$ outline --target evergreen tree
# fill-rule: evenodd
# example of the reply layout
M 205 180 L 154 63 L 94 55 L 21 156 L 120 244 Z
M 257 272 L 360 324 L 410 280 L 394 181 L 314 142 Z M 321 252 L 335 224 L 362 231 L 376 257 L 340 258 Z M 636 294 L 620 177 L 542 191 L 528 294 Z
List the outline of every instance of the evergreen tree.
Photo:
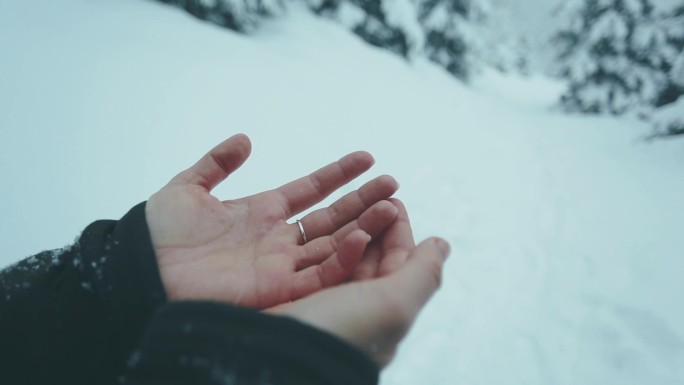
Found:
M 475 26 L 482 18 L 489 0 L 309 0 L 310 7 L 317 13 L 331 17 L 340 21 L 369 43 L 395 52 L 407 58 L 424 55 L 444 68 L 449 72 L 459 78 L 466 79 L 477 61 L 472 59 L 470 47 L 484 47 L 482 36 L 486 34 L 483 30 L 477 30 Z
M 468 31 L 467 26 L 471 11 L 471 0 L 426 0 L 421 3 L 419 17 L 426 33 L 425 51 L 429 58 L 442 66 L 449 72 L 457 77 L 464 79 L 468 77 L 469 73 L 467 35 Z
M 408 59 L 424 55 L 460 79 L 466 79 L 474 67 L 482 62 L 491 64 L 499 56 L 490 54 L 496 38 L 486 40 L 487 32 L 476 25 L 484 19 L 489 0 L 304 0 L 305 4 L 316 14 L 336 20 L 344 25 L 367 42 L 375 46 L 389 50 Z M 282 0 L 158 0 L 182 8 L 196 17 L 239 32 L 249 32 L 257 27 L 262 19 L 282 12 L 287 4 Z M 473 53 L 479 56 L 479 60 L 473 58 Z M 502 69 L 506 66 L 493 63 Z
M 430 59 L 445 68 L 456 77 L 466 80 L 481 67 L 492 67 L 502 71 L 525 71 L 527 60 L 525 56 L 527 53 L 522 36 L 511 33 L 506 22 L 500 18 L 495 21 L 496 11 L 489 0 L 422 0 L 419 9 L 419 19 L 426 35 L 425 52 Z
M 417 15 L 414 3 L 410 0 L 308 0 L 309 8 L 317 14 L 337 20 L 343 24 L 368 43 L 378 47 L 387 49 L 406 58 L 410 58 L 419 54 L 422 49 L 423 41 L 423 32 L 417 21 Z
M 189 13 L 197 18 L 211 22 L 235 31 L 244 32 L 248 32 L 254 30 L 258 25 L 261 19 L 279 14 L 283 11 L 284 7 L 283 3 L 279 0 L 157 0 L 159 1 L 185 9 Z
M 654 108 L 674 102 L 684 91 L 682 87 L 674 82 L 670 74 L 678 56 L 684 47 L 684 30 L 683 7 L 666 11 L 659 9 L 649 0 L 584 0 L 566 3 L 565 9 L 571 16 L 571 24 L 556 36 L 555 41 L 559 47 L 560 75 L 568 79 L 569 86 L 560 103 L 568 110 L 581 112 L 621 114 L 628 112 L 647 113 Z

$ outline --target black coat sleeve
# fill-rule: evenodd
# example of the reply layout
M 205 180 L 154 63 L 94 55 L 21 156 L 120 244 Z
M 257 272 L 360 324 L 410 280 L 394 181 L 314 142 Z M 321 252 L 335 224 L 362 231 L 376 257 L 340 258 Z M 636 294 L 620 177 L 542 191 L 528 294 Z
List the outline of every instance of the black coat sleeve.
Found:
M 104 220 L 95 222 L 87 227 L 73 245 L 58 250 L 46 251 L 26 259 L 0 272 L 0 384 L 116 384 L 129 356 L 136 347 L 152 315 L 166 300 L 148 231 L 144 203 L 132 208 L 120 221 Z
M 209 302 L 185 302 L 167 303 L 145 219 L 144 204 L 139 204 L 119 221 L 98 221 L 88 226 L 73 245 L 63 249 L 44 252 L 24 260 L 0 272 L 0 384 L 49 384 L 204 385 L 223 384 L 246 385 L 375 385 L 378 380 L 378 368 L 367 356 L 337 338 L 288 318 L 269 316 L 250 309 Z
M 290 318 L 269 316 L 254 310 L 209 302 L 177 302 L 165 306 L 156 314 L 143 339 L 139 350 L 131 357 L 126 385 L 182 385 L 191 384 L 214 385 L 232 384 L 237 385 L 375 385 L 378 380 L 378 368 L 369 358 L 355 348 L 329 334 L 310 327 Z

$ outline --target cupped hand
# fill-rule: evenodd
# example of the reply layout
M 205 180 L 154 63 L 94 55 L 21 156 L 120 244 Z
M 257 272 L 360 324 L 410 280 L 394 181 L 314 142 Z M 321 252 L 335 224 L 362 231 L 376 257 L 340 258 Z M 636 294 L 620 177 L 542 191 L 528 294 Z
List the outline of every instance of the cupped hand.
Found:
M 431 238 L 414 247 L 410 225 L 403 204 L 397 200 L 393 200 L 399 209 L 398 216 L 384 234 L 370 243 L 363 260 L 354 273 L 352 282 L 332 288 L 326 289 L 294 302 L 277 306 L 266 311 L 272 314 L 291 317 L 332 334 L 359 348 L 383 368 L 394 358 L 398 345 L 412 325 L 417 315 L 440 285 L 443 265 L 449 252 L 449 244 L 440 238 Z M 364 239 L 362 230 L 356 230 L 349 238 Z
M 397 207 L 386 200 L 399 188 L 391 176 L 382 176 L 369 181 L 357 190 L 347 194 L 328 207 L 313 211 L 301 219 L 308 242 L 304 242 L 297 224 L 286 222 L 293 216 L 311 207 L 370 168 L 374 162 L 369 153 L 355 152 L 308 175 L 277 188 L 239 199 L 222 201 L 211 195 L 210 191 L 244 163 L 251 151 L 250 140 L 240 133 L 218 145 L 191 167 L 176 176 L 147 202 L 146 214 L 151 237 L 164 287 L 170 300 L 214 300 L 261 309 L 298 299 L 324 288 L 336 285 L 348 279 L 361 259 L 367 242 L 381 234 L 397 215 Z

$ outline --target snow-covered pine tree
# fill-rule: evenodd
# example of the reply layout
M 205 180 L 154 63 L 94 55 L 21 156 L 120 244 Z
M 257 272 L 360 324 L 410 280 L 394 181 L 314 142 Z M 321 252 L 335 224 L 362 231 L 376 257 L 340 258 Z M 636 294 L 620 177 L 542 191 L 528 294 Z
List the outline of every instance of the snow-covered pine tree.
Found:
M 471 11 L 471 0 L 423 0 L 420 5 L 419 12 L 419 18 L 426 34 L 425 50 L 428 57 L 445 68 L 450 73 L 462 79 L 466 79 L 470 71 L 470 66 L 467 59 L 468 47 L 467 41 L 473 39 L 466 36 L 470 32 L 467 26 Z
M 642 46 L 650 46 L 655 43 L 664 47 L 662 54 L 662 66 L 668 76 L 668 83 L 656 102 L 656 107 L 660 107 L 675 102 L 680 96 L 684 95 L 684 0 L 676 0 L 680 5 L 672 6 L 672 0 L 666 0 L 666 3 L 657 3 L 655 9 L 658 16 L 656 18 L 657 28 L 657 32 L 653 33 L 650 27 L 642 36 L 651 36 L 651 38 L 642 40 Z
M 649 113 L 652 109 L 675 101 L 683 92 L 683 88 L 673 83 L 670 72 L 684 45 L 684 23 L 681 10 L 658 8 L 652 0 L 578 0 L 565 3 L 564 10 L 570 14 L 570 25 L 555 37 L 555 42 L 559 47 L 560 75 L 569 80 L 569 86 L 560 103 L 568 110 L 583 112 L 620 114 L 631 112 L 640 114 Z
M 655 128 L 655 136 L 661 136 L 684 135 L 684 97 L 679 97 L 677 101 L 663 106 L 657 109 L 654 113 L 652 118 Z M 684 48 L 676 59 L 670 72 L 671 88 L 674 92 L 670 95 L 684 94 L 684 66 Z M 678 10 L 679 15 L 684 15 L 684 6 Z
M 467 79 L 473 68 L 483 63 L 502 69 L 511 68 L 505 61 L 519 61 L 518 57 L 511 59 L 510 51 L 501 50 L 501 34 L 489 33 L 484 23 L 491 9 L 490 0 L 302 0 L 314 13 L 337 20 L 372 45 L 389 50 L 408 59 L 424 55 L 460 79 Z M 282 12 L 290 2 L 298 0 L 158 0 L 184 9 L 198 18 L 241 32 L 248 32 L 256 28 L 262 19 Z
M 284 6 L 281 0 L 158 0 L 158 1 L 185 9 L 189 13 L 196 17 L 239 32 L 248 32 L 254 30 L 258 25 L 261 19 L 279 14 L 283 11 Z
M 308 6 L 314 13 L 334 19 L 339 21 L 367 42 L 375 46 L 387 49 L 406 58 L 412 57 L 421 51 L 424 39 L 422 30 L 417 21 L 417 13 L 414 4 L 411 0 L 307 0 Z
M 425 50 L 428 57 L 445 68 L 454 75 L 462 79 L 468 79 L 477 68 L 484 66 L 490 66 L 502 71 L 518 70 L 524 72 L 526 68 L 526 48 L 521 38 L 508 29 L 509 25 L 500 17 L 496 21 L 494 16 L 499 16 L 490 0 L 419 0 L 419 19 L 426 35 Z
M 488 60 L 472 60 L 470 52 L 483 53 L 485 45 L 492 48 L 492 44 L 484 44 L 486 34 L 483 29 L 477 29 L 477 24 L 483 20 L 489 8 L 488 0 L 308 0 L 308 4 L 313 11 L 340 21 L 365 40 L 373 45 L 386 48 L 408 58 L 418 55 L 424 55 L 444 68 L 453 75 L 462 79 L 466 79 L 475 63 Z M 470 51 L 470 47 L 477 47 L 474 51 Z

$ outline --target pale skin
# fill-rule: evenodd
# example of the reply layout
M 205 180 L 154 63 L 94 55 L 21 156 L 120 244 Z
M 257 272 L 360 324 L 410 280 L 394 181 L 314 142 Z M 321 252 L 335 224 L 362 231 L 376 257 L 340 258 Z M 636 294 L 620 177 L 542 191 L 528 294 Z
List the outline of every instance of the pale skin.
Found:
M 449 244 L 439 238 L 431 238 L 415 246 L 407 212 L 402 202 L 391 197 L 399 187 L 393 177 L 383 176 L 374 179 L 325 208 L 314 211 L 301 219 L 309 241 L 305 244 L 297 224 L 291 223 L 291 218 L 312 206 L 371 167 L 374 159 L 366 152 L 352 153 L 306 176 L 275 189 L 238 199 L 223 201 L 209 194 L 213 188 L 241 166 L 250 154 L 251 144 L 245 135 L 236 135 L 218 145 L 194 165 L 176 176 L 147 202 L 146 213 L 149 229 L 164 287 L 170 300 L 213 300 L 260 309 L 272 314 L 291 317 L 332 334 L 359 348 L 383 368 L 394 356 L 398 345 L 413 323 L 416 316 L 440 285 L 443 265 L 449 252 Z
M 440 238 L 430 238 L 415 246 L 406 210 L 400 201 L 392 199 L 399 211 L 396 219 L 382 236 L 368 243 L 369 236 L 358 229 L 349 236 L 361 245 L 367 245 L 363 260 L 355 272 L 352 282 L 323 290 L 305 298 L 266 310 L 271 314 L 288 316 L 330 333 L 355 346 L 372 358 L 382 368 L 393 359 L 399 344 L 412 325 L 417 315 L 440 285 L 443 267 L 450 250 L 448 243 Z
M 370 168 L 375 160 L 366 152 L 352 153 L 306 176 L 274 189 L 239 199 L 222 201 L 210 194 L 211 190 L 241 166 L 251 153 L 251 143 L 245 135 L 238 134 L 218 145 L 191 167 L 180 173 L 149 199 L 146 208 L 146 216 L 163 284 L 170 300 L 212 300 L 261 309 L 296 300 L 326 287 L 331 287 L 349 279 L 363 255 L 365 244 L 358 242 L 358 231 L 363 232 L 363 238 L 379 236 L 395 219 L 399 209 L 387 200 L 399 187 L 391 176 L 382 176 L 374 179 L 325 208 L 314 211 L 301 219 L 309 242 L 304 244 L 298 225 L 287 222 L 294 216 L 311 207 Z

